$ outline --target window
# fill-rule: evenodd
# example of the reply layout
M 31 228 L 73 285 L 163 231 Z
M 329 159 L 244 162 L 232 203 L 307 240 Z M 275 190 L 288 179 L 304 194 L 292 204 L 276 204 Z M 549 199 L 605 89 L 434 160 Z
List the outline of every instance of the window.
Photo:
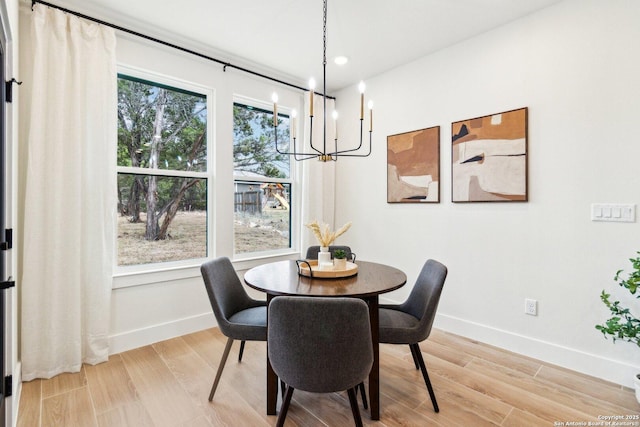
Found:
M 288 155 L 278 153 L 275 148 L 273 120 L 273 112 L 248 103 L 234 103 L 233 112 L 234 119 L 233 140 L 234 166 L 234 254 L 250 254 L 288 249 L 292 248 L 292 188 L 293 184 L 290 159 Z M 289 146 L 289 115 L 278 113 L 278 145 L 284 148 Z
M 118 75 L 118 186 L 117 265 L 128 266 L 203 258 L 207 257 L 207 221 L 208 213 L 207 198 L 209 183 L 207 172 L 207 96 L 188 90 L 124 75 Z

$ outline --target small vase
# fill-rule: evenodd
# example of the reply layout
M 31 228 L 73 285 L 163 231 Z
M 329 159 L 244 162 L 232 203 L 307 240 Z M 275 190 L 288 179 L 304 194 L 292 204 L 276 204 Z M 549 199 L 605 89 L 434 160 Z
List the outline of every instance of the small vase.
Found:
M 337 270 L 346 270 L 346 262 L 347 262 L 346 258 L 343 258 L 339 259 L 334 259 L 333 264 L 334 262 L 334 269 Z
M 324 246 L 320 248 L 320 252 L 318 254 L 318 268 L 321 270 L 328 270 L 332 269 L 333 265 L 331 259 L 331 253 L 329 252 L 329 248 Z

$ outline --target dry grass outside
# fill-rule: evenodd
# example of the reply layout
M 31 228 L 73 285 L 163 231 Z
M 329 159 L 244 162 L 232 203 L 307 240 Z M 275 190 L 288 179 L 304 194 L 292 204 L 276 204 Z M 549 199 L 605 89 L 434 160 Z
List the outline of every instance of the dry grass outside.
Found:
M 135 223 L 128 222 L 128 217 L 118 216 L 118 265 L 125 266 L 175 261 L 189 259 L 205 258 L 207 254 L 206 250 L 207 242 L 207 214 L 203 211 L 192 211 L 190 212 L 178 212 L 169 228 L 169 239 L 157 241 L 148 241 L 144 239 L 146 214 L 141 213 L 141 222 Z M 236 213 L 234 223 L 235 253 L 248 253 L 258 251 L 285 248 L 289 247 L 289 212 L 285 210 L 270 209 L 261 214 Z
M 127 217 L 119 216 L 118 221 L 118 265 L 134 265 L 174 261 L 206 257 L 207 227 L 207 216 L 205 211 L 194 211 L 190 212 L 178 212 L 170 225 L 167 240 L 149 241 L 144 239 L 146 214 L 141 213 L 141 222 L 131 224 Z
M 265 209 L 262 214 L 252 214 L 236 212 L 234 221 L 235 253 L 248 253 L 258 251 L 270 250 L 286 248 L 290 247 L 290 226 L 289 211 L 282 209 Z

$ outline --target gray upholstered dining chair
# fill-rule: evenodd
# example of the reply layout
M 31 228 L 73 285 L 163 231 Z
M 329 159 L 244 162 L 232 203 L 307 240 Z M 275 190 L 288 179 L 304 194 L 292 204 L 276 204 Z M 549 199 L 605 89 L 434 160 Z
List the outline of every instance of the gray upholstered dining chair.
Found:
M 373 352 L 368 307 L 364 301 L 356 298 L 322 297 L 279 296 L 270 301 L 268 319 L 268 351 L 269 359 L 275 373 L 286 386 L 285 394 L 276 425 L 283 426 L 294 389 L 317 393 L 329 393 L 347 390 L 349 400 L 356 426 L 363 426 L 356 398 L 356 387 L 369 375 L 373 362 Z
M 352 252 L 349 246 L 333 245 L 329 247 L 329 252 L 333 255 L 336 250 L 342 250 L 346 252 L 347 256 L 346 255 L 347 260 L 351 262 L 355 262 L 356 254 Z M 318 254 L 320 251 L 320 246 L 310 246 L 307 250 L 305 258 L 310 260 L 314 259 L 318 259 Z
M 440 412 L 419 345 L 420 342 L 428 338 L 432 327 L 440 297 L 447 274 L 447 267 L 435 260 L 428 260 L 424 265 L 409 296 L 405 302 L 399 305 L 380 305 L 379 314 L 379 342 L 391 344 L 408 344 L 411 352 L 416 369 L 421 369 L 435 412 Z
M 230 260 L 226 256 L 202 263 L 201 271 L 212 308 L 221 332 L 228 338 L 209 397 L 210 402 L 213 398 L 234 340 L 242 340 L 239 356 L 241 362 L 245 341 L 267 341 L 267 316 L 266 301 L 254 300 L 247 293 L 242 285 Z

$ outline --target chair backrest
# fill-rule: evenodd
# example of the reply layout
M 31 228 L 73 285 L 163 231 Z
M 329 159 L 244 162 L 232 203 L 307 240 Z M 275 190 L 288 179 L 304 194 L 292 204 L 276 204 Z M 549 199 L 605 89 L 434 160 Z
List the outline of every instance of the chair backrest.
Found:
M 256 306 L 255 302 L 246 292 L 229 258 L 225 257 L 222 257 L 205 262 L 201 266 L 201 271 L 212 308 L 219 326 L 223 334 L 228 337 L 231 333 L 229 319 L 232 315 L 242 310 Z
M 447 267 L 435 260 L 429 259 L 424 265 L 409 296 L 405 302 L 400 305 L 401 310 L 412 315 L 420 320 L 419 329 L 421 330 L 422 340 L 427 338 L 431 330 L 446 277 L 448 272 Z
M 287 384 L 297 389 L 311 392 L 324 393 L 347 390 L 357 385 L 367 377 L 373 362 L 373 354 L 368 307 L 364 301 L 355 298 L 333 297 L 299 297 L 282 296 L 274 298 L 270 303 L 268 317 L 268 351 L 271 364 L 278 377 Z
M 351 262 L 355 261 L 355 254 L 351 250 L 350 246 L 333 245 L 329 246 L 329 250 L 333 258 L 335 250 L 342 250 L 346 252 L 346 259 Z M 313 260 L 318 258 L 318 254 L 320 251 L 320 246 L 310 246 L 307 250 L 305 259 Z

